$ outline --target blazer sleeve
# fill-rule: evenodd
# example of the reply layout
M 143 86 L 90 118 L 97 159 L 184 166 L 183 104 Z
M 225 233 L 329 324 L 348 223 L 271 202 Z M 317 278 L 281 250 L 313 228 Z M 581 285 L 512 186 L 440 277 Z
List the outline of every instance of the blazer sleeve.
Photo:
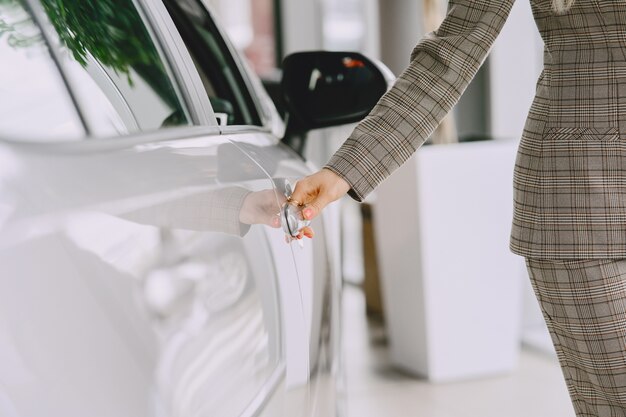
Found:
M 446 17 L 438 29 L 425 35 L 412 52 L 409 65 L 398 78 L 392 88 L 384 95 L 366 118 L 358 124 L 350 136 L 324 167 L 344 178 L 352 186 L 349 195 L 360 202 L 386 178 L 409 158 L 428 138 L 456 103 L 483 63 L 508 16 L 515 0 L 450 0 Z

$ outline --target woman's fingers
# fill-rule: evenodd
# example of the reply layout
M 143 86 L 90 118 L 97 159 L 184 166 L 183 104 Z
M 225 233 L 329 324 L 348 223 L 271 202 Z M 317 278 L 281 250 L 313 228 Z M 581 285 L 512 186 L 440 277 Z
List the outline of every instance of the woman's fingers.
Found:
M 298 181 L 292 194 L 290 200 L 292 204 L 296 204 L 303 207 L 301 214 L 305 220 L 312 220 L 319 216 L 324 208 L 329 204 L 346 194 L 350 188 L 349 184 L 335 173 L 326 169 L 322 170 Z M 311 227 L 305 227 L 300 230 L 298 235 L 294 237 L 288 237 L 287 241 L 299 240 L 305 237 L 312 238 L 316 235 Z
M 296 201 L 305 207 L 302 212 L 304 219 L 308 220 L 312 220 L 318 216 L 326 206 L 346 194 L 350 187 L 348 183 L 332 171 L 323 169 L 314 174 L 304 178 L 297 182 L 295 189 L 291 197 L 292 201 Z
M 301 230 L 300 230 L 298 235 L 297 236 L 293 236 L 285 235 L 285 239 L 286 243 L 290 243 L 296 240 L 301 240 L 306 237 L 310 239 L 314 238 L 315 234 L 314 229 L 310 227 L 306 227 Z
M 303 228 L 302 231 L 301 231 L 303 235 L 304 236 L 310 239 L 314 238 L 315 234 L 314 230 L 310 227 L 307 227 Z
M 302 211 L 302 215 L 305 220 L 312 220 L 316 218 L 328 204 L 330 204 L 332 201 L 328 199 L 326 195 L 320 194 L 317 198 L 310 202 L 305 204 L 305 208 Z

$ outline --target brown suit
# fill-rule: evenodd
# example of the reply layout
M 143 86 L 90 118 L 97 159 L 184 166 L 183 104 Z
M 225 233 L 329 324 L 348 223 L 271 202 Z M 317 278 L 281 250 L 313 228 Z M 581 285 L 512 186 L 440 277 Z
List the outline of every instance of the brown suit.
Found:
M 536 94 L 523 132 L 515 170 L 515 209 L 510 246 L 513 252 L 527 257 L 552 259 L 626 258 L 626 143 L 619 138 L 626 133 L 626 4 L 618 0 L 577 0 L 573 9 L 560 17 L 551 10 L 551 0 L 531 0 L 536 22 L 545 43 L 545 67 L 538 81 Z M 438 30 L 426 35 L 414 49 L 409 66 L 368 117 L 364 120 L 326 166 L 347 180 L 352 186 L 351 195 L 360 201 L 406 160 L 429 136 L 457 101 L 482 64 L 508 15 L 514 0 L 452 0 L 446 18 Z
M 577 416 L 611 417 L 626 416 L 626 48 L 626 0 L 576 0 L 573 8 L 562 15 L 554 14 L 550 0 L 530 0 L 535 20 L 545 44 L 544 66 L 522 135 L 514 175 L 515 207 L 510 246 L 513 252 L 526 257 L 531 280 L 556 348 Z M 392 88 L 325 166 L 346 179 L 352 187 L 350 195 L 360 201 L 413 154 L 428 137 L 457 101 L 481 65 L 508 16 L 514 0 L 450 0 L 448 15 L 440 27 L 422 39 L 413 51 L 410 64 Z

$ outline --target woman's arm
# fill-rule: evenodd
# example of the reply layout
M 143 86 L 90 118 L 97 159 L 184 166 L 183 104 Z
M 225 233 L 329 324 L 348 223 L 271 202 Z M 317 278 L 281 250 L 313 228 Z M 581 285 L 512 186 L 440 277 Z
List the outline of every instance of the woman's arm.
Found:
M 413 154 L 433 132 L 441 121 L 457 102 L 483 63 L 508 16 L 514 0 L 450 0 L 447 16 L 437 30 L 426 35 L 413 50 L 409 66 L 400 76 L 390 91 L 384 95 L 368 117 L 359 124 L 349 138 L 325 166 L 346 180 L 351 186 L 350 196 L 360 201 Z
M 450 0 L 446 17 L 438 29 L 425 35 L 413 50 L 408 68 L 399 76 L 394 85 L 381 99 L 371 112 L 355 129 L 347 140 L 333 156 L 323 170 L 298 182 L 293 199 L 312 206 L 311 218 L 316 216 L 323 207 L 348 192 L 354 199 L 361 201 L 386 178 L 409 158 L 433 132 L 445 116 L 457 102 L 483 63 L 508 16 L 515 0 Z

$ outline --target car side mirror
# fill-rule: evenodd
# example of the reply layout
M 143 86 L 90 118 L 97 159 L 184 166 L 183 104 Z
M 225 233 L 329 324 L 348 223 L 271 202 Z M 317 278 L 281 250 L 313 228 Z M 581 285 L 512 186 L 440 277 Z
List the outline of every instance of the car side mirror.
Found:
M 285 106 L 289 115 L 287 132 L 304 134 L 310 130 L 358 122 L 368 115 L 380 98 L 387 90 L 393 78 L 391 71 L 382 64 L 372 61 L 360 53 L 316 51 L 295 53 L 286 57 L 283 63 L 283 75 L 281 86 Z

